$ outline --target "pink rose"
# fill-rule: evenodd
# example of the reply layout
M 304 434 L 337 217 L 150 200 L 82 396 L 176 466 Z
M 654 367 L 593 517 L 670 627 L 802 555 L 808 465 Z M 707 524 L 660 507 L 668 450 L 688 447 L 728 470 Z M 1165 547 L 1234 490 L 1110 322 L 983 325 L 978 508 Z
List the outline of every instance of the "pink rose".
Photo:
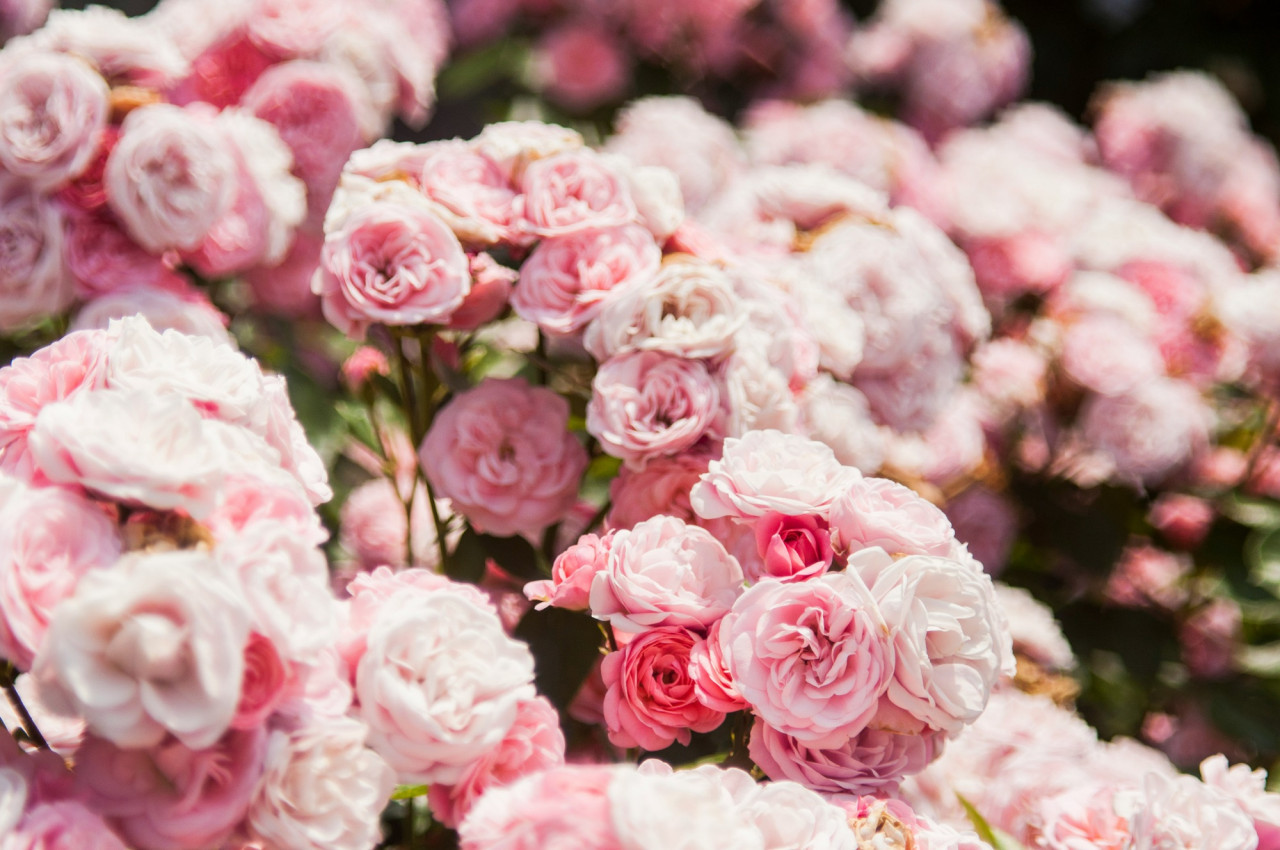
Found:
M 418 453 L 424 470 L 438 497 L 451 499 L 453 509 L 487 532 L 505 536 L 522 532 L 535 534 L 565 516 L 576 502 L 580 479 L 587 465 L 587 454 L 568 428 L 569 408 L 564 399 L 549 389 L 529 386 L 521 379 L 487 379 L 482 384 L 455 397 L 436 417 Z
M 113 322 L 129 317 L 139 316 L 158 331 L 174 330 L 187 335 L 205 337 L 215 342 L 231 345 L 232 339 L 226 328 L 229 319 L 215 307 L 204 292 L 187 283 L 175 273 L 162 288 L 129 288 L 100 295 L 85 303 L 76 314 L 71 326 L 73 330 L 108 330 Z
M 578 332 L 598 315 L 611 292 L 642 280 L 658 270 L 662 252 L 648 231 L 638 225 L 625 225 L 617 228 L 589 229 L 540 241 L 521 268 L 519 282 L 512 295 L 512 305 L 518 315 L 550 333 L 565 335 Z
M 830 573 L 805 582 L 789 583 L 764 581 L 745 591 L 720 626 L 721 649 L 734 684 L 756 715 L 775 729 L 816 748 L 837 748 L 861 731 L 875 714 L 879 698 L 890 685 L 894 672 L 894 650 L 884 620 L 869 589 L 855 573 Z
M 857 469 L 840 465 L 829 447 L 803 437 L 771 430 L 749 432 L 741 438 L 726 439 L 721 459 L 713 461 L 690 495 L 691 504 L 698 515 L 706 519 L 725 517 L 750 520 L 774 511 L 789 516 L 811 514 L 826 515 L 834 501 L 862 476 Z
M 122 136 L 107 160 L 105 176 L 109 204 L 133 238 L 146 249 L 156 254 L 170 249 L 193 250 L 198 247 L 233 200 L 236 183 L 236 163 L 223 138 L 201 114 L 168 104 L 152 104 L 131 111 L 122 125 Z
M 1167 540 L 1177 548 L 1185 550 L 1195 550 L 1204 539 L 1216 515 L 1214 507 L 1204 499 L 1186 494 L 1164 493 L 1155 500 L 1148 515 L 1148 520 L 1160 533 Z
M 78 294 L 84 297 L 139 287 L 162 287 L 182 280 L 161 258 L 146 251 L 131 238 L 107 215 L 73 214 L 66 217 L 63 250 L 67 268 L 75 280 Z
M 262 777 L 258 783 L 246 817 L 250 835 L 265 847 L 288 847 L 297 850 L 366 850 L 381 840 L 379 816 L 395 786 L 394 773 L 381 757 L 365 746 L 366 729 L 359 721 L 348 717 L 322 718 L 310 717 L 297 728 L 272 731 L 267 742 Z
M 428 798 L 433 818 L 455 829 L 474 806 L 490 789 L 509 785 L 526 775 L 556 767 L 564 763 L 565 740 L 560 728 L 559 714 L 545 697 L 535 697 L 519 704 L 515 722 L 503 740 L 469 767 L 460 781 L 451 785 L 432 785 Z
M 28 436 L 45 406 L 103 386 L 106 380 L 106 354 L 111 340 L 104 331 L 80 331 L 71 333 L 28 357 L 15 358 L 10 364 L 0 369 L 0 469 L 26 478 L 32 474 L 32 462 L 27 447 Z
M 461 780 L 469 766 L 502 741 L 515 722 L 520 702 L 533 697 L 533 659 L 527 646 L 507 636 L 492 608 L 477 601 L 475 591 L 442 581 L 444 586 L 424 593 L 401 594 L 383 606 L 367 631 L 364 650 L 354 668 L 358 714 L 370 727 L 370 744 L 396 771 L 398 781 L 453 784 Z
M 865 478 L 853 482 L 832 504 L 830 514 L 833 543 L 845 555 L 864 549 L 878 547 L 892 554 L 950 555 L 957 544 L 950 522 L 942 511 L 909 488 L 887 479 Z
M 82 578 L 73 596 L 59 604 L 32 669 L 44 697 L 55 711 L 84 715 L 92 732 L 125 747 L 155 747 L 169 732 L 193 748 L 211 746 L 229 726 L 239 702 L 248 629 L 245 600 L 207 553 L 192 550 L 129 555 L 107 570 L 92 570 Z
M 106 82 L 80 59 L 64 54 L 28 51 L 13 56 L 0 75 L 0 163 L 11 173 L 29 181 L 38 189 L 49 190 L 80 174 L 88 165 L 96 150 L 99 134 L 107 124 L 108 94 Z
M 28 669 L 43 640 L 55 607 L 73 594 L 80 578 L 91 570 L 112 566 L 121 553 L 121 541 L 114 520 L 99 506 L 72 492 L 59 488 L 29 489 L 15 486 L 0 510 L 0 599 L 0 654 L 22 670 Z
M 516 191 L 501 168 L 473 144 L 459 140 L 431 142 L 419 147 L 417 152 L 421 159 L 420 171 L 410 176 L 417 179 L 420 190 L 440 216 L 467 245 L 475 247 L 494 245 L 511 239 L 517 226 Z
M 846 573 L 859 576 L 875 599 L 893 642 L 895 659 L 885 698 L 916 721 L 952 733 L 979 718 L 999 677 L 1014 673 L 1014 659 L 1008 626 L 996 602 L 992 582 L 979 565 L 931 555 L 909 555 L 895 560 L 879 548 L 870 548 L 851 554 Z
M 313 291 L 321 297 L 326 318 L 344 333 L 361 337 L 372 322 L 393 325 L 446 324 L 470 290 L 471 280 L 467 259 L 456 236 L 438 216 L 425 208 L 387 201 L 370 203 L 354 211 L 336 232 L 327 233 L 320 264 L 313 282 Z
M 448 325 L 451 330 L 474 330 L 494 320 L 504 312 L 510 299 L 514 284 L 518 278 L 518 272 L 497 262 L 487 253 L 469 255 L 469 266 L 472 276 L 471 290 L 460 307 L 453 314 Z
M 63 223 L 57 205 L 48 197 L 37 193 L 22 181 L 0 173 L 0 244 L 5 246 L 0 255 L 0 330 L 10 332 L 33 321 L 60 313 L 74 301 L 74 282 L 66 268 L 63 256 Z
M 205 749 L 192 750 L 170 738 L 149 749 L 122 749 L 101 738 L 89 737 L 76 754 L 76 776 L 94 810 L 104 815 L 127 843 L 138 850 L 196 850 L 223 845 L 243 820 L 262 773 L 267 733 L 262 727 L 251 730 L 230 731 Z
M 593 579 L 589 599 L 593 616 L 610 621 L 615 628 L 632 633 L 659 626 L 679 626 L 703 632 L 731 609 L 742 590 L 743 576 L 740 565 L 708 531 L 671 517 L 660 516 L 637 524 L 633 529 L 614 531 L 605 566 Z
M 622 771 L 620 767 L 575 765 L 558 767 L 526 777 L 510 785 L 492 790 L 480 798 L 459 825 L 460 850 L 589 850 L 622 850 L 623 846 L 615 829 L 608 792 L 613 779 Z
M 1148 485 L 1160 482 L 1189 461 L 1197 451 L 1207 445 L 1214 415 L 1198 392 L 1190 384 L 1170 378 L 1159 378 L 1140 384 L 1129 394 L 1117 397 L 1095 396 L 1087 401 L 1079 416 L 1080 437 L 1089 450 L 1098 455 L 1115 480 Z
M 531 120 L 497 122 L 486 126 L 473 142 L 478 150 L 498 164 L 514 183 L 519 183 L 528 167 L 533 162 L 567 152 L 582 151 L 584 144 L 583 136 L 575 130 Z
M 762 568 L 761 574 L 747 577 L 754 582 L 764 578 L 774 578 L 784 581 L 806 580 L 826 572 L 833 562 L 831 532 L 825 520 L 815 515 L 792 516 L 771 512 L 755 520 L 755 538 Z
M 323 237 L 299 229 L 291 247 L 278 264 L 268 267 L 259 266 L 245 272 L 244 278 L 252 290 L 255 305 L 271 314 L 302 318 L 320 317 L 322 304 L 312 291 L 311 285 L 323 251 Z
M 586 534 L 557 557 L 553 563 L 551 580 L 530 582 L 524 590 L 530 600 L 540 600 L 537 608 L 541 610 L 549 606 L 574 610 L 588 610 L 591 585 L 596 574 L 605 567 L 612 540 L 612 534 L 607 534 L 602 537 L 592 534 Z
M 707 457 L 685 453 L 668 458 L 660 457 L 649 460 L 641 470 L 624 466 L 610 484 L 611 507 L 607 520 L 610 528 L 629 528 L 644 520 L 660 515 L 670 515 L 696 525 L 698 520 L 690 504 L 690 490 L 707 468 Z
M 604 657 L 601 674 L 607 689 L 604 702 L 605 722 L 611 743 L 620 747 L 638 746 L 649 751 L 662 750 L 676 741 L 688 745 L 691 732 L 707 732 L 718 727 L 724 720 L 724 714 L 707 706 L 697 698 L 695 685 L 690 675 L 690 654 L 697 638 L 683 627 L 654 627 L 640 634 L 619 650 Z
M 250 636 L 244 651 L 244 674 L 240 690 L 240 698 L 230 728 L 244 730 L 263 725 L 285 695 L 285 687 L 288 683 L 289 672 L 272 642 L 254 631 Z
M 584 230 L 621 226 L 638 221 L 638 214 L 624 178 L 612 169 L 595 153 L 586 149 L 578 149 L 539 159 L 531 163 L 524 172 L 522 182 L 525 227 L 535 235 L 545 237 L 564 235 Z
M 351 153 L 361 146 L 362 140 L 356 106 L 357 96 L 348 78 L 334 68 L 314 62 L 290 61 L 268 68 L 250 87 L 241 100 L 241 107 L 257 117 L 273 125 L 294 156 L 294 172 L 306 184 L 309 223 L 314 226 L 321 224 L 344 164 Z
M 1134 838 L 1119 789 L 1109 784 L 1074 788 L 1046 797 L 1038 802 L 1035 816 L 1041 824 L 1039 831 L 1039 843 L 1048 850 L 1125 850 L 1134 846 Z
M 704 438 L 712 435 L 721 413 L 721 392 L 703 362 L 652 351 L 634 351 L 612 358 L 601 366 L 592 382 L 592 397 L 587 410 L 587 429 L 608 453 L 638 467 L 651 458 L 685 452 Z
M 354 393 L 360 393 L 376 375 L 386 377 L 390 375 L 390 366 L 386 355 L 378 349 L 364 344 L 357 349 L 342 363 L 341 374 L 344 384 Z
M 1061 366 L 1067 376 L 1081 386 L 1103 395 L 1116 396 L 1128 393 L 1140 384 L 1164 374 L 1164 365 L 1158 348 L 1127 320 L 1110 315 L 1102 314 L 1087 317 L 1068 326 L 1062 341 Z
M 942 736 L 936 733 L 903 734 L 867 728 L 840 746 L 828 749 L 807 746 L 757 719 L 752 729 L 749 747 L 751 758 L 771 779 L 795 781 L 815 791 L 830 794 L 888 795 L 896 793 L 901 779 L 919 772 L 941 752 Z
M 705 639 L 698 639 L 690 651 L 689 674 L 693 682 L 697 699 L 711 709 L 726 714 L 750 708 L 735 688 L 723 656 L 719 633 L 723 618 L 712 624 Z
M 533 74 L 538 86 L 550 99 L 574 112 L 584 112 L 617 98 L 627 90 L 631 77 L 629 57 L 623 44 L 607 30 L 588 20 L 568 22 L 545 34 L 538 46 L 533 62 Z
M 82 803 L 68 800 L 35 805 L 30 808 L 12 830 L 4 830 L 3 850 L 126 850 L 125 845 L 107 825 L 98 814 Z

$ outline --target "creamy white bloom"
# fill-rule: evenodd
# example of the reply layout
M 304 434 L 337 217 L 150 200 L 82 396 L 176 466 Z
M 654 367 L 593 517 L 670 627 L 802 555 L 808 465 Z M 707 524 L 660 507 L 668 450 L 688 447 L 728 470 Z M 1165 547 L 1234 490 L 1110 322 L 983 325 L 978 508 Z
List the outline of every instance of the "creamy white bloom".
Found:
M 92 732 L 125 748 L 153 747 L 169 733 L 194 750 L 212 746 L 227 729 L 238 705 L 249 624 L 244 597 L 207 552 L 188 550 L 124 556 L 112 569 L 92 571 L 82 579 L 73 596 L 58 606 L 32 671 L 51 710 L 83 716 Z

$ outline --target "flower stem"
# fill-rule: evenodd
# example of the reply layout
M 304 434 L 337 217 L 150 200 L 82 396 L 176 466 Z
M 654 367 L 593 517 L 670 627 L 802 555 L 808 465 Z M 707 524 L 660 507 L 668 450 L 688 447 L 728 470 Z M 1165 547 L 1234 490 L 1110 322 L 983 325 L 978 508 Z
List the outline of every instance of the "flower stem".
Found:
M 3 688 L 10 704 L 18 716 L 23 730 L 31 742 L 40 749 L 49 750 L 49 746 L 22 700 L 16 688 L 16 680 L 17 672 L 13 665 L 6 662 L 0 673 L 4 681 Z

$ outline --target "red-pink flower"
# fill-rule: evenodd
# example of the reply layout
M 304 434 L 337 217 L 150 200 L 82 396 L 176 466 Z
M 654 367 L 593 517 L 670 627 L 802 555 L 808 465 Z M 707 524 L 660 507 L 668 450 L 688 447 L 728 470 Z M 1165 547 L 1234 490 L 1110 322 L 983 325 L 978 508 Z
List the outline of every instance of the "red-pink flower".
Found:
M 822 517 L 815 515 L 790 516 L 771 511 L 755 521 L 754 532 L 762 570 L 761 575 L 749 575 L 748 579 L 774 578 L 785 581 L 805 580 L 826 572 L 833 562 L 830 527 Z
M 553 563 L 551 580 L 535 581 L 525 585 L 525 594 L 530 599 L 539 601 L 538 610 L 551 606 L 573 610 L 587 610 L 589 606 L 589 596 L 592 582 L 597 572 L 604 568 L 612 540 L 612 533 L 601 537 L 594 534 L 586 534 L 557 557 Z

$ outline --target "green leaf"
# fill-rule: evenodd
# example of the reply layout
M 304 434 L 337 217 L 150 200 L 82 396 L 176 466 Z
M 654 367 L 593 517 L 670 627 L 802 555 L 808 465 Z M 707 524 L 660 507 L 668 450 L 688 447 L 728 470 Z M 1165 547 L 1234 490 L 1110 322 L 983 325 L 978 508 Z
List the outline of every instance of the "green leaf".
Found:
M 381 448 L 366 409 L 363 405 L 345 400 L 340 400 L 335 403 L 335 409 L 338 415 L 346 425 L 348 430 L 353 437 L 376 453 L 381 454 Z
M 1262 645 L 1241 647 L 1236 656 L 1235 661 L 1238 668 L 1243 672 L 1266 678 L 1280 678 L 1280 642 L 1273 642 Z
M 1233 492 L 1221 501 L 1219 507 L 1226 516 L 1243 525 L 1253 528 L 1280 526 L 1280 504 L 1272 500 L 1247 497 Z
M 994 850 L 1027 850 L 1023 845 L 1007 833 L 991 825 L 964 796 L 957 793 L 956 797 L 964 809 L 976 832 L 981 839 L 991 845 Z
M 1280 597 L 1280 527 L 1254 529 L 1245 544 L 1245 559 L 1250 569 L 1252 581 L 1265 588 L 1275 596 Z
M 469 527 L 463 533 L 448 560 L 445 571 L 448 576 L 454 580 L 476 584 L 484 577 L 488 555 L 480 540 L 480 535 Z
M 404 800 L 424 796 L 429 792 L 429 785 L 401 785 L 396 787 L 391 797 L 391 800 Z

